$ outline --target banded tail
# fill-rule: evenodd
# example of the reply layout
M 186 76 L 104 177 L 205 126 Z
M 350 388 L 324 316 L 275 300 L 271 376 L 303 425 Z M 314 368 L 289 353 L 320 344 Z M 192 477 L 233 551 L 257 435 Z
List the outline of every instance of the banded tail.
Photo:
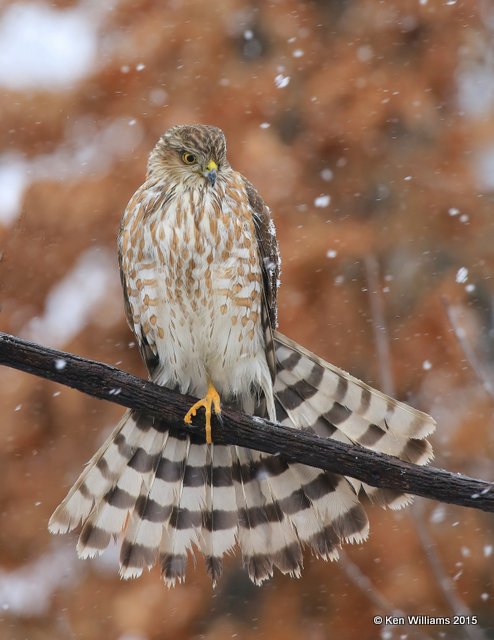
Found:
M 52 533 L 66 533 L 83 523 L 77 547 L 81 559 L 103 553 L 113 537 L 121 539 L 120 573 L 123 578 L 137 577 L 158 562 L 165 582 L 170 586 L 185 579 L 187 556 L 194 545 L 204 554 L 208 571 L 214 584 L 221 573 L 223 556 L 238 544 L 250 579 L 258 585 L 272 576 L 274 567 L 291 576 L 299 576 L 303 565 L 302 549 L 306 546 L 318 557 L 335 560 L 342 542 L 362 542 L 368 535 L 368 520 L 359 498 L 364 494 L 384 507 L 400 508 L 410 500 L 408 496 L 366 485 L 356 480 L 298 464 L 289 464 L 281 458 L 235 446 L 205 445 L 186 434 L 170 433 L 162 422 L 141 412 L 128 411 L 105 443 L 90 461 L 79 478 L 50 519 L 49 528 Z M 426 438 L 436 427 L 432 418 L 373 389 L 276 332 L 274 334 L 277 370 L 274 386 L 277 419 L 283 425 L 311 431 L 320 435 L 393 455 L 416 464 L 426 464 L 432 457 L 432 449 Z

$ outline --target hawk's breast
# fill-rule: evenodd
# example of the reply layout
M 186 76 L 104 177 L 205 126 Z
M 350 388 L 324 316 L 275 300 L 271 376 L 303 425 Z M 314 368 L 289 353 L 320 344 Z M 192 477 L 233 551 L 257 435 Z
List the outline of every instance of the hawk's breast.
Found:
M 130 245 L 143 247 L 133 264 L 134 278 L 128 278 L 128 295 L 134 320 L 138 320 L 150 343 L 154 344 L 162 366 L 159 383 L 202 396 L 210 379 L 221 394 L 229 396 L 252 396 L 251 386 L 265 388 L 265 376 L 269 378 L 261 326 L 262 278 L 253 219 L 243 183 L 235 176 L 227 182 L 219 179 L 214 189 L 204 184 L 199 188 L 175 190 L 174 197 L 166 199 L 161 206 L 151 206 L 148 214 L 142 214 L 139 225 L 130 217 L 125 227 Z M 148 195 L 149 202 L 153 202 L 153 196 Z M 154 200 L 160 198 L 157 191 Z

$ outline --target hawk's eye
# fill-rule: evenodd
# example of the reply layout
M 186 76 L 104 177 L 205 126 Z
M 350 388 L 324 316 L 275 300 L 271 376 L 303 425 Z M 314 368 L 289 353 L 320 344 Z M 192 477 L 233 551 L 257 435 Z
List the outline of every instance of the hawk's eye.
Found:
M 189 152 L 184 152 L 182 155 L 182 160 L 186 165 L 190 165 L 195 163 L 196 161 L 196 156 Z

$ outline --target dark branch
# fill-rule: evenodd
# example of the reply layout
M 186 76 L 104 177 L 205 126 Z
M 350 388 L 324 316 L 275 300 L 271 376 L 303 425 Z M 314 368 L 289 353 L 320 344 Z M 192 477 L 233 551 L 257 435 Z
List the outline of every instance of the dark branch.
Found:
M 418 466 L 384 454 L 379 454 L 359 446 L 350 446 L 245 415 L 226 408 L 222 413 L 223 422 L 220 427 L 216 421 L 213 427 L 213 438 L 215 442 L 242 446 L 273 454 L 279 454 L 289 461 L 298 462 L 340 474 L 347 475 L 374 486 L 402 491 L 440 501 L 494 512 L 494 484 L 436 468 Z M 0 363 L 79 390 L 90 395 L 158 416 L 172 429 L 185 431 L 204 441 L 203 417 L 198 415 L 195 425 L 187 426 L 182 419 L 195 400 L 189 396 L 184 396 L 138 378 L 111 366 L 38 345 L 0 332 Z

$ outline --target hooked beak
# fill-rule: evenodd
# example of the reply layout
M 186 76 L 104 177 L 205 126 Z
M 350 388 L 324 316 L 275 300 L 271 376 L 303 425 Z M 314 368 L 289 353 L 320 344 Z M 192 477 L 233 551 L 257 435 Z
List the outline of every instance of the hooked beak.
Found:
M 217 179 L 218 165 L 212 160 L 210 160 L 203 174 L 207 179 L 212 188 L 214 186 Z

